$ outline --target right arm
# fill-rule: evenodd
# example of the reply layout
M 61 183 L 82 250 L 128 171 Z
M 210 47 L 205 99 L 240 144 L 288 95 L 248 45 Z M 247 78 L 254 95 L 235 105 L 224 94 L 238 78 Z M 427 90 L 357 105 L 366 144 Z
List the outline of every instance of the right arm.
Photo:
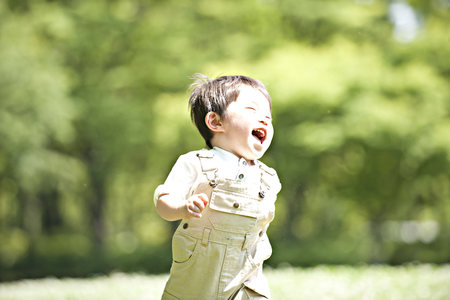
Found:
M 195 194 L 190 197 L 190 191 L 201 171 L 196 153 L 192 152 L 181 156 L 179 158 L 173 167 L 164 184 L 158 187 L 155 192 L 154 199 L 157 211 L 160 216 L 166 220 L 171 221 L 187 218 L 195 217 L 200 218 L 202 212 L 208 203 L 209 199 L 205 194 Z
M 208 197 L 204 194 L 196 194 L 192 196 L 186 200 L 173 196 L 168 193 L 160 195 L 156 202 L 156 209 L 159 215 L 166 220 L 171 221 L 175 221 L 181 219 L 188 219 L 193 217 L 200 218 L 202 212 L 208 203 Z

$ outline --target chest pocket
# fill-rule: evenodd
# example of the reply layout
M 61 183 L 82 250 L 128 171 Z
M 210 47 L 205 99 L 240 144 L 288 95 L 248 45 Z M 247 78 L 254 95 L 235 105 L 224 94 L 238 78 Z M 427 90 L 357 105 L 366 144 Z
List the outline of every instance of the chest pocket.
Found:
M 260 200 L 246 195 L 229 192 L 221 190 L 215 190 L 210 201 L 210 212 L 209 219 L 215 229 L 217 230 L 241 234 L 249 232 L 253 228 L 255 227 L 258 215 L 260 214 L 261 206 Z

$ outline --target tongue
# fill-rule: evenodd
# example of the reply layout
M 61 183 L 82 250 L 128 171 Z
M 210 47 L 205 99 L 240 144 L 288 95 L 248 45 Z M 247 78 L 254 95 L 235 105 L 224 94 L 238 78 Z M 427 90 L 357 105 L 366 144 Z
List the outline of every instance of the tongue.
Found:
M 252 131 L 253 136 L 255 136 L 255 138 L 256 138 L 262 143 L 264 135 L 265 134 L 259 131 Z

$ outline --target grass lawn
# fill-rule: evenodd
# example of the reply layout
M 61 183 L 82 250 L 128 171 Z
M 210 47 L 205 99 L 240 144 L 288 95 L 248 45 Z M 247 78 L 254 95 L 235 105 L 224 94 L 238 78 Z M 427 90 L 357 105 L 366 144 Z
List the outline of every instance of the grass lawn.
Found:
M 428 300 L 450 300 L 450 265 L 413 265 L 394 267 L 382 265 L 378 266 L 320 266 L 312 268 L 296 268 L 266 269 L 265 273 L 271 286 L 273 300 L 370 300 L 392 300 L 396 299 L 409 300 L 421 299 Z M 104 276 L 81 279 L 62 279 L 50 278 L 35 280 L 26 280 L 14 282 L 0 283 L 0 300 L 70 300 L 120 300 L 145 300 L 160 299 L 163 288 L 168 275 L 153 275 L 116 273 L 109 276 Z

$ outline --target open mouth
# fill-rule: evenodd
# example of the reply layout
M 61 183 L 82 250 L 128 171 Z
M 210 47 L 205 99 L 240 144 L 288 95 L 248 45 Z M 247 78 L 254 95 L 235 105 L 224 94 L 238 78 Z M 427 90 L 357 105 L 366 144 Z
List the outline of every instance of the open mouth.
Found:
M 261 144 L 265 141 L 267 133 L 265 129 L 263 128 L 257 128 L 259 129 L 255 129 L 252 131 L 252 135 L 257 139 L 258 139 Z

